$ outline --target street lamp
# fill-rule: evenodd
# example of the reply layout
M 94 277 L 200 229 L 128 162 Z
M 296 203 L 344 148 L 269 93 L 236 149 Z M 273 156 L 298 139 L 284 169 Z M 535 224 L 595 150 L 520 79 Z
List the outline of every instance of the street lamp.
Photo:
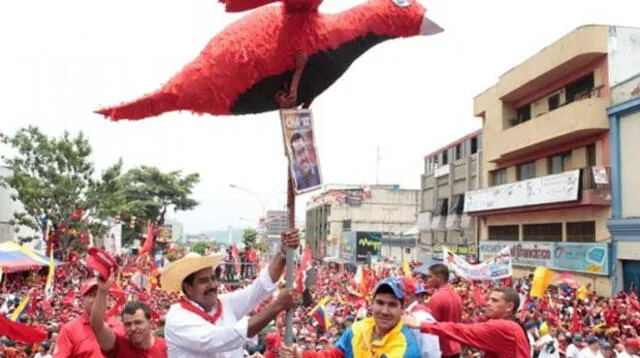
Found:
M 257 193 L 247 188 L 234 184 L 230 184 L 229 187 L 233 189 L 241 190 L 250 194 L 256 198 L 260 205 L 262 210 L 261 215 L 259 219 L 266 216 L 266 210 L 270 201 L 275 197 L 282 194 L 286 194 L 284 192 L 280 191 L 273 194 L 264 201 L 261 198 Z M 240 219 L 250 221 L 241 217 Z M 260 237 L 261 240 L 264 237 Z M 266 225 L 266 220 L 265 223 Z

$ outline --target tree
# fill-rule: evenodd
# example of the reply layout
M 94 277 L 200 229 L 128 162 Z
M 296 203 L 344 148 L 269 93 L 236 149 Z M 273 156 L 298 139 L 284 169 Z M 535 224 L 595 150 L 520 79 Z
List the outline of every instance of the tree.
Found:
M 180 211 L 193 210 L 199 203 L 191 197 L 193 189 L 200 179 L 197 173 L 183 175 L 181 171 L 174 171 L 165 173 L 154 167 L 142 166 L 130 170 L 123 175 L 121 184 L 123 188 L 125 201 L 127 202 L 127 209 L 122 218 L 126 222 L 130 223 L 123 229 L 123 244 L 128 245 L 142 233 L 149 222 L 160 226 L 164 224 L 168 210 Z
M 205 255 L 207 249 L 211 249 L 216 250 L 219 248 L 219 244 L 212 241 L 202 240 L 197 242 L 191 247 L 191 251 L 199 253 L 201 255 Z
M 112 189 L 121 168 L 121 162 L 109 168 L 98 181 L 93 178 L 95 169 L 90 157 L 92 151 L 89 142 L 81 132 L 73 137 L 66 131 L 61 137 L 49 137 L 36 127 L 31 126 L 18 130 L 12 137 L 0 132 L 0 141 L 15 151 L 13 156 L 2 155 L 2 159 L 12 168 L 12 172 L 0 181 L 0 185 L 11 187 L 17 193 L 11 196 L 14 201 L 18 200 L 23 204 L 24 210 L 14 213 L 10 223 L 20 235 L 19 228 L 25 226 L 45 235 L 47 221 L 59 228 L 59 244 L 64 251 L 79 234 L 85 230 L 91 230 L 94 235 L 103 231 L 103 221 L 112 212 L 119 211 L 124 203 Z M 22 242 L 29 241 L 35 237 L 18 236 Z M 100 195 L 102 200 L 95 200 Z
M 243 241 L 245 245 L 245 247 L 250 247 L 252 248 L 256 246 L 257 231 L 253 229 L 249 228 L 248 228 L 244 230 L 243 235 Z

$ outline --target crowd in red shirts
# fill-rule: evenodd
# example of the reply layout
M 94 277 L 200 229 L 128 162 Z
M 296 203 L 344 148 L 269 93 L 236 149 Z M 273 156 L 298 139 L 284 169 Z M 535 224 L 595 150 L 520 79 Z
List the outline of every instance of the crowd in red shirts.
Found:
M 570 358 L 573 351 L 584 348 L 596 339 L 603 357 L 615 357 L 625 351 L 633 353 L 636 345 L 640 348 L 638 333 L 640 325 L 640 307 L 636 292 L 621 293 L 614 297 L 599 297 L 587 286 L 571 288 L 565 285 L 551 286 L 542 299 L 530 299 L 527 294 L 532 278 L 522 278 L 511 282 L 473 283 L 456 280 L 435 290 L 427 286 L 427 277 L 416 274 L 411 278 L 417 288 L 424 288 L 424 300 L 436 320 L 470 323 L 487 321 L 484 315 L 485 297 L 492 285 L 510 284 L 522 294 L 522 305 L 517 317 L 527 331 L 534 346 L 551 332 L 553 342 L 557 342 L 556 349 Z M 367 270 L 364 278 L 356 279 L 354 273 L 341 270 L 338 266 L 319 264 L 306 273 L 315 276 L 313 287 L 307 287 L 305 305 L 296 310 L 293 330 L 298 345 L 305 349 L 318 350 L 329 346 L 339 338 L 342 332 L 354 322 L 368 315 L 367 293 L 379 279 L 394 275 L 402 275 L 401 269 L 389 264 Z M 9 316 L 27 294 L 31 297 L 30 307 L 23 312 L 19 320 L 26 324 L 43 326 L 47 332 L 47 340 L 31 345 L 15 342 L 6 337 L 0 338 L 0 357 L 48 357 L 63 340 L 58 337 L 62 326 L 83 314 L 80 299 L 82 285 L 92 273 L 79 262 L 62 265 L 56 270 L 54 299 L 45 300 L 43 289 L 47 272 L 5 275 L 0 300 L 0 313 Z M 119 280 L 125 299 L 147 302 L 152 310 L 157 335 L 162 336 L 163 318 L 171 304 L 177 301 L 177 297 L 167 294 L 159 288 L 153 274 L 153 264 L 138 261 L 134 256 L 124 256 L 117 258 L 124 269 Z M 246 347 L 247 354 L 258 352 L 269 358 L 277 357 L 278 350 L 282 343 L 283 321 L 283 316 Z M 477 350 L 469 347 L 460 347 L 454 340 L 440 340 L 443 353 L 461 351 L 464 357 L 482 356 Z M 119 294 L 112 297 L 109 307 L 113 318 L 118 319 L 118 310 L 123 304 Z M 320 319 L 313 313 L 321 309 L 326 320 Z M 221 284 L 222 290 L 231 290 L 229 286 Z

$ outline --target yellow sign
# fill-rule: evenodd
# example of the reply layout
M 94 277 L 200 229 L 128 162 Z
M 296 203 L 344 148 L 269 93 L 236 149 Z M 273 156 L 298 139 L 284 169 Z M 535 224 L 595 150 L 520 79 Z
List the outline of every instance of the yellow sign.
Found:
M 476 255 L 477 251 L 475 246 L 466 246 L 455 245 L 451 246 L 447 246 L 447 249 L 451 252 L 455 253 L 457 255 Z M 440 253 L 444 250 L 442 250 L 443 245 L 439 244 L 433 246 L 433 252 Z

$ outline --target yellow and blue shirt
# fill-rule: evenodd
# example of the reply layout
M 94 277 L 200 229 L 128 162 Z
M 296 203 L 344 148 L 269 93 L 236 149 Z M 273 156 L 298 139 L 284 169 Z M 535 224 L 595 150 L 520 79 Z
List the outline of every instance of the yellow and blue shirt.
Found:
M 344 352 L 344 358 L 420 358 L 420 349 L 417 341 L 409 328 L 401 321 L 389 332 L 380 340 L 372 340 L 375 324 L 374 318 L 367 318 L 367 319 L 354 323 L 350 328 L 346 330 L 340 338 L 335 344 L 335 348 Z

